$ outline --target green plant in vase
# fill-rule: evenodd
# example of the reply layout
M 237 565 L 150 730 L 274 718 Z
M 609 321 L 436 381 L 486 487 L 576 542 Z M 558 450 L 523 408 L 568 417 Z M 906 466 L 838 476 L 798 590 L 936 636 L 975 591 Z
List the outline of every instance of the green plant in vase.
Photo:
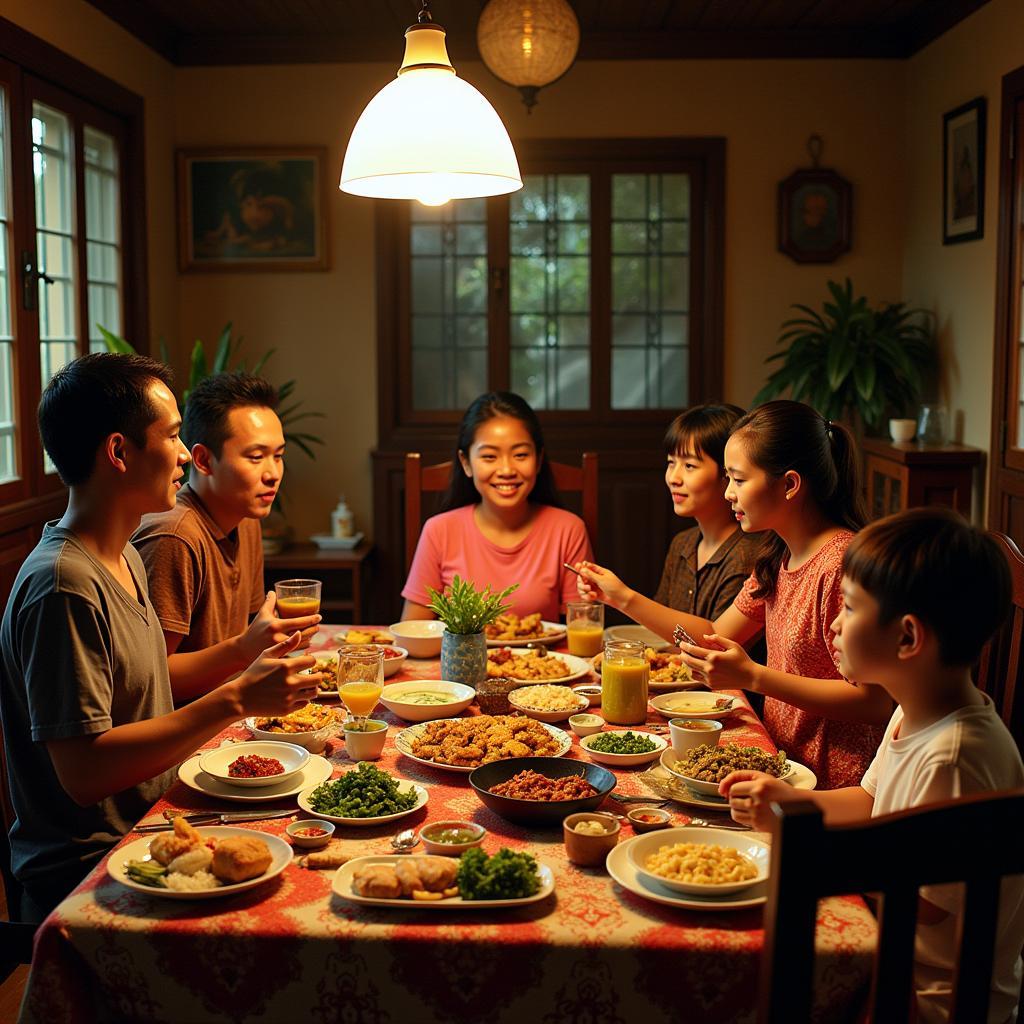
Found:
M 517 588 L 517 584 L 495 594 L 489 585 L 480 592 L 470 581 L 462 580 L 457 574 L 448 588 L 441 592 L 428 587 L 430 599 L 429 607 L 445 626 L 441 652 L 441 675 L 443 679 L 463 683 L 475 688 L 486 676 L 487 649 L 484 629 L 510 608 L 502 602 Z

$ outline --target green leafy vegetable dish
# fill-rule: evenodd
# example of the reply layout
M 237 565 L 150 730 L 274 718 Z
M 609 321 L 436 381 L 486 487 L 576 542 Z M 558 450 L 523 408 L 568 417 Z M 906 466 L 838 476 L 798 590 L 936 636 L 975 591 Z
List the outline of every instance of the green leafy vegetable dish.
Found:
M 457 879 L 460 894 L 464 900 L 496 900 L 524 898 L 537 893 L 541 885 L 535 858 L 528 853 L 516 853 L 504 847 L 491 857 L 478 847 L 465 852 L 460 857 Z
M 368 762 L 360 762 L 357 768 L 338 779 L 323 783 L 314 790 L 309 799 L 310 806 L 318 813 L 339 817 L 368 818 L 394 814 L 410 809 L 416 804 L 417 794 L 413 789 L 405 793 L 399 792 L 397 780 Z
M 628 731 L 624 733 L 618 732 L 605 732 L 593 738 L 586 744 L 588 748 L 603 753 L 618 754 L 640 754 L 652 752 L 657 749 L 657 745 L 650 738 Z

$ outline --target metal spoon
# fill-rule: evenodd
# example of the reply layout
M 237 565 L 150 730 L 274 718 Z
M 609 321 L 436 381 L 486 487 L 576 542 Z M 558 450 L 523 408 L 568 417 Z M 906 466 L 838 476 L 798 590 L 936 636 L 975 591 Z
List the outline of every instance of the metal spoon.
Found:
M 419 839 L 414 830 L 410 828 L 399 832 L 390 840 L 390 844 L 395 851 L 399 853 L 404 853 L 410 851 L 419 843 Z

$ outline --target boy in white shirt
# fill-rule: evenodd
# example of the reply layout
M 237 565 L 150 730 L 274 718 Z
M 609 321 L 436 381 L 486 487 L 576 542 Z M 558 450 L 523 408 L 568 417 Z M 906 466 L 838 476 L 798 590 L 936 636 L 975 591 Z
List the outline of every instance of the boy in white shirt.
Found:
M 901 513 L 868 525 L 851 543 L 844 556 L 844 608 L 832 626 L 841 669 L 847 677 L 881 685 L 898 704 L 875 758 L 858 786 L 824 792 L 798 792 L 768 774 L 746 771 L 734 772 L 720 784 L 736 821 L 766 830 L 772 826 L 771 802 L 812 799 L 821 809 L 827 824 L 842 824 L 977 793 L 1024 788 L 1024 767 L 1017 747 L 990 699 L 973 685 L 970 670 L 990 637 L 1007 616 L 1012 585 L 1006 560 L 994 541 L 949 510 L 926 508 Z M 956 941 L 957 916 L 962 907 L 962 885 L 922 887 L 915 950 L 915 980 L 918 1018 L 928 1022 L 948 1020 Z M 1016 1021 L 1024 934 L 1024 879 L 1017 877 L 1004 880 L 988 1018 L 990 1024 Z

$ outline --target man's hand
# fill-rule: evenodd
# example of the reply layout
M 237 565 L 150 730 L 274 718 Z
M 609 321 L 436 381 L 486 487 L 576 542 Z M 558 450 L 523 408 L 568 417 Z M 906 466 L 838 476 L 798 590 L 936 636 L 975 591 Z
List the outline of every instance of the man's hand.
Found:
M 292 658 L 286 656 L 300 647 L 301 634 L 297 631 L 281 642 L 266 649 L 236 681 L 243 715 L 284 715 L 303 706 L 316 696 L 317 690 L 323 677 L 322 673 L 304 671 L 315 667 L 316 659 L 310 655 Z
M 301 638 L 298 646 L 301 650 L 307 647 L 316 633 L 322 618 L 319 614 L 288 619 L 281 619 L 276 616 L 276 596 L 273 590 L 267 592 L 266 599 L 248 628 L 239 638 L 239 645 L 247 663 L 255 660 L 268 648 L 289 639 L 296 630 L 301 631 Z

